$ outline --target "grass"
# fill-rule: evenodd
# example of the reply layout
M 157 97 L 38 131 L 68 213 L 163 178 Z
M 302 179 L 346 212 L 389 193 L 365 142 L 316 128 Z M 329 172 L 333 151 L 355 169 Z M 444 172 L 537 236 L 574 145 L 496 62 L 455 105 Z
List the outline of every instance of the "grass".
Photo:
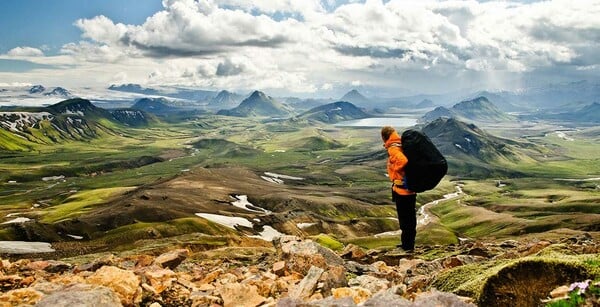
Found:
M 47 223 L 54 223 L 63 220 L 75 217 L 92 209 L 96 205 L 101 204 L 126 192 L 135 189 L 131 187 L 118 187 L 114 188 L 109 188 L 78 192 L 68 197 L 63 203 L 53 206 L 47 210 L 41 221 Z
M 0 144 L 13 144 L 11 151 L 0 151 L 0 214 L 28 208 L 41 202 L 51 207 L 42 210 L 42 221 L 52 223 L 77 216 L 131 189 L 166 180 L 194 167 L 243 166 L 257 173 L 268 171 L 306 178 L 294 184 L 313 186 L 317 190 L 330 192 L 329 202 L 311 206 L 310 210 L 325 218 L 345 223 L 354 219 L 369 222 L 370 229 L 388 229 L 396 226 L 396 221 L 384 219 L 396 215 L 390 198 L 389 183 L 385 175 L 385 159 L 368 159 L 381 151 L 378 129 L 363 129 L 300 125 L 286 122 L 264 123 L 254 119 L 204 115 L 194 119 L 167 124 L 159 123 L 145 129 L 123 128 L 108 122 L 100 122 L 106 129 L 100 130 L 98 138 L 79 141 L 63 141 L 59 144 L 41 144 L 18 139 L 10 140 L 0 135 Z M 524 159 L 490 163 L 467 161 L 452 161 L 451 172 L 461 178 L 465 174 L 478 174 L 487 178 L 480 180 L 463 179 L 465 193 L 470 195 L 459 201 L 444 202 L 432 208 L 441 223 L 431 223 L 418 232 L 417 244 L 455 244 L 459 236 L 480 238 L 515 235 L 562 227 L 583 228 L 597 222 L 599 194 L 594 182 L 560 182 L 554 178 L 588 178 L 600 174 L 596 143 L 583 139 L 569 142 L 550 135 L 533 139 L 536 144 L 547 144 L 544 152 L 548 158 Z M 197 231 L 205 233 L 208 229 L 194 219 L 156 224 L 134 223 L 106 236 L 113 239 L 121 235 L 144 238 L 146 231 L 156 230 L 161 236 Z M 396 246 L 399 238 L 335 238 L 323 236 L 324 244 L 335 244 L 331 240 L 355 244 L 367 248 Z M 455 177 L 447 176 L 436 189 L 418 195 L 418 204 L 424 204 L 455 191 Z M 338 194 L 378 206 L 352 206 L 338 201 L 334 194 Z M 135 163 L 144 157 L 161 158 L 163 162 L 141 165 Z M 66 181 L 46 182 L 41 177 L 65 175 Z M 196 143 L 205 145 L 195 149 L 190 146 Z M 508 185 L 497 187 L 498 179 Z M 6 184 L 11 180 L 16 180 L 17 184 Z

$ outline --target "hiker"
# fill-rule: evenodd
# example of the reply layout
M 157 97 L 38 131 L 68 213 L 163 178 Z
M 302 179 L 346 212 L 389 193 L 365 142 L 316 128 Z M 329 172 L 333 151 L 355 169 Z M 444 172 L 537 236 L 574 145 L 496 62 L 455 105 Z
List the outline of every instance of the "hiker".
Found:
M 381 129 L 381 134 L 384 145 L 388 153 L 387 169 L 389 178 L 392 182 L 392 199 L 395 203 L 401 232 L 401 245 L 397 246 L 408 252 L 413 252 L 415 243 L 417 221 L 416 216 L 416 193 L 406 189 L 404 178 L 404 168 L 408 161 L 402 150 L 401 137 L 392 126 L 386 126 Z

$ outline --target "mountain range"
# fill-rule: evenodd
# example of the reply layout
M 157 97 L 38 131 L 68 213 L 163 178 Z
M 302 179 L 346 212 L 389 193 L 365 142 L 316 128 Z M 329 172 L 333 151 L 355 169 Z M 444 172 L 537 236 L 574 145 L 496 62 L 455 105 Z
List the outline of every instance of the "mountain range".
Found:
M 0 144 L 0 149 L 11 150 L 28 150 L 36 144 L 49 144 L 58 143 L 69 140 L 89 140 L 106 133 L 113 134 L 112 125 L 137 127 L 143 126 L 154 120 L 152 117 L 140 110 L 126 109 L 107 110 L 94 106 L 89 100 L 74 98 L 46 107 L 4 107 L 0 109 L 0 133 L 5 139 Z
M 486 97 L 481 96 L 471 100 L 466 100 L 455 104 L 452 108 L 448 109 L 444 107 L 439 107 L 425 114 L 420 120 L 420 122 L 426 122 L 434 120 L 440 117 L 453 117 L 464 120 L 487 122 L 499 122 L 515 120 L 516 118 L 498 109 L 495 104 L 489 101 Z
M 336 123 L 342 121 L 356 119 L 366 118 L 370 115 L 350 102 L 342 101 L 335 102 L 316 107 L 298 116 L 298 118 L 303 119 L 314 120 L 325 123 Z

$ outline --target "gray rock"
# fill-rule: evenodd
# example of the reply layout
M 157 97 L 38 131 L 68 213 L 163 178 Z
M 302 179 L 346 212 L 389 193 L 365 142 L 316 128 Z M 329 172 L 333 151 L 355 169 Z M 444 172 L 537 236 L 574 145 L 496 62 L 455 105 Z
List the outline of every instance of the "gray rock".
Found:
M 430 291 L 432 292 L 427 292 L 420 295 L 415 299 L 413 306 L 416 307 L 435 307 L 439 306 L 458 307 L 475 307 L 477 306 L 467 301 L 471 300 L 468 298 L 460 297 L 454 294 L 450 293 L 435 291 Z
M 122 306 L 119 298 L 111 289 L 101 286 L 95 286 L 83 284 L 75 284 L 59 291 L 43 297 L 35 306 L 46 307 L 71 307 L 75 306 L 82 307 L 107 307 Z
M 362 275 L 354 278 L 349 281 L 348 284 L 350 287 L 355 286 L 362 287 L 372 292 L 370 293 L 376 293 L 382 290 L 388 289 L 390 285 L 389 281 L 384 279 L 380 279 L 369 275 Z
M 324 271 L 323 269 L 313 266 L 309 270 L 307 274 L 300 283 L 291 290 L 290 291 L 289 295 L 291 298 L 306 299 L 310 297 L 313 293 L 316 288 L 318 282 L 321 275 Z
M 404 288 L 401 286 L 395 286 L 391 288 L 384 291 L 380 291 L 373 296 L 362 304 L 362 306 L 375 307 L 383 306 L 390 307 L 404 307 L 413 306 L 411 302 L 401 296 L 404 292 Z

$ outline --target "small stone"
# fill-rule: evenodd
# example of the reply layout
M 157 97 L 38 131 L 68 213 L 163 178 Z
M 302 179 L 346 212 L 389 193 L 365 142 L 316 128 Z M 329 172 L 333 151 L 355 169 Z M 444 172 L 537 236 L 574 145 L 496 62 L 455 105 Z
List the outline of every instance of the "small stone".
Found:
M 22 289 L 17 289 L 9 291 L 0 295 L 0 306 L 13 306 L 34 305 L 43 297 L 43 293 L 40 292 L 33 289 L 27 288 L 20 288 Z
M 238 276 L 235 275 L 231 273 L 226 273 L 220 276 L 219 275 L 218 282 L 220 282 L 222 284 L 234 283 L 238 282 Z
M 550 296 L 553 298 L 559 298 L 568 297 L 569 292 L 569 287 L 567 286 L 561 286 L 557 288 L 556 288 L 550 292 Z
M 152 287 L 160 294 L 161 293 L 172 286 L 173 281 L 176 280 L 175 273 L 168 269 L 157 269 L 155 270 L 150 270 L 145 272 L 144 275 L 149 282 Z
M 188 257 L 189 253 L 188 249 L 178 249 L 159 255 L 154 261 L 154 263 L 164 268 L 174 269 L 180 264 Z
M 380 279 L 369 275 L 363 275 L 355 277 L 348 282 L 348 286 L 353 287 L 359 287 L 367 289 L 372 293 L 376 293 L 380 291 L 388 289 L 390 285 L 389 281 L 384 279 Z
M 86 282 L 107 287 L 115 291 L 124 305 L 133 305 L 141 301 L 140 279 L 133 272 L 124 270 L 111 266 L 104 266 L 96 271 L 93 275 L 86 279 Z
M 213 291 L 217 288 L 211 284 L 203 284 L 199 286 L 198 285 L 197 290 L 202 291 L 208 292 L 209 291 Z
M 366 257 L 367 257 L 367 255 L 365 251 L 361 248 L 360 247 L 353 244 L 348 244 L 344 249 L 341 254 L 340 256 L 345 259 L 352 260 L 360 260 Z
M 216 270 L 211 272 L 204 277 L 199 283 L 202 284 L 206 284 L 214 282 L 220 275 L 224 273 L 224 270 L 219 268 L 219 269 Z
M 223 300 L 223 306 L 226 307 L 249 306 L 257 306 L 263 303 L 266 299 L 266 298 L 258 294 L 256 286 L 239 284 L 240 283 L 233 283 L 231 284 L 223 285 L 217 289 Z
M 69 270 L 73 267 L 71 264 L 59 261 L 51 260 L 49 261 L 48 262 L 48 266 L 46 266 L 44 270 L 47 272 L 52 273 L 60 273 L 65 272 Z
M 23 278 L 17 275 L 8 275 L 6 276 L 0 276 L 0 291 L 4 291 L 16 289 L 22 287 L 22 284 Z
M 277 275 L 277 276 L 281 276 L 285 275 L 286 267 L 286 262 L 284 261 L 279 261 L 274 263 L 272 269 L 273 273 Z
M 34 271 L 41 271 L 45 269 L 45 268 L 49 266 L 49 261 L 41 260 L 43 261 L 34 261 L 27 264 L 27 269 Z
M 352 287 L 350 288 L 346 287 L 344 288 L 337 288 L 332 290 L 332 296 L 336 299 L 347 297 L 351 297 L 355 304 L 360 304 L 368 300 L 372 295 L 371 291 L 360 287 Z

